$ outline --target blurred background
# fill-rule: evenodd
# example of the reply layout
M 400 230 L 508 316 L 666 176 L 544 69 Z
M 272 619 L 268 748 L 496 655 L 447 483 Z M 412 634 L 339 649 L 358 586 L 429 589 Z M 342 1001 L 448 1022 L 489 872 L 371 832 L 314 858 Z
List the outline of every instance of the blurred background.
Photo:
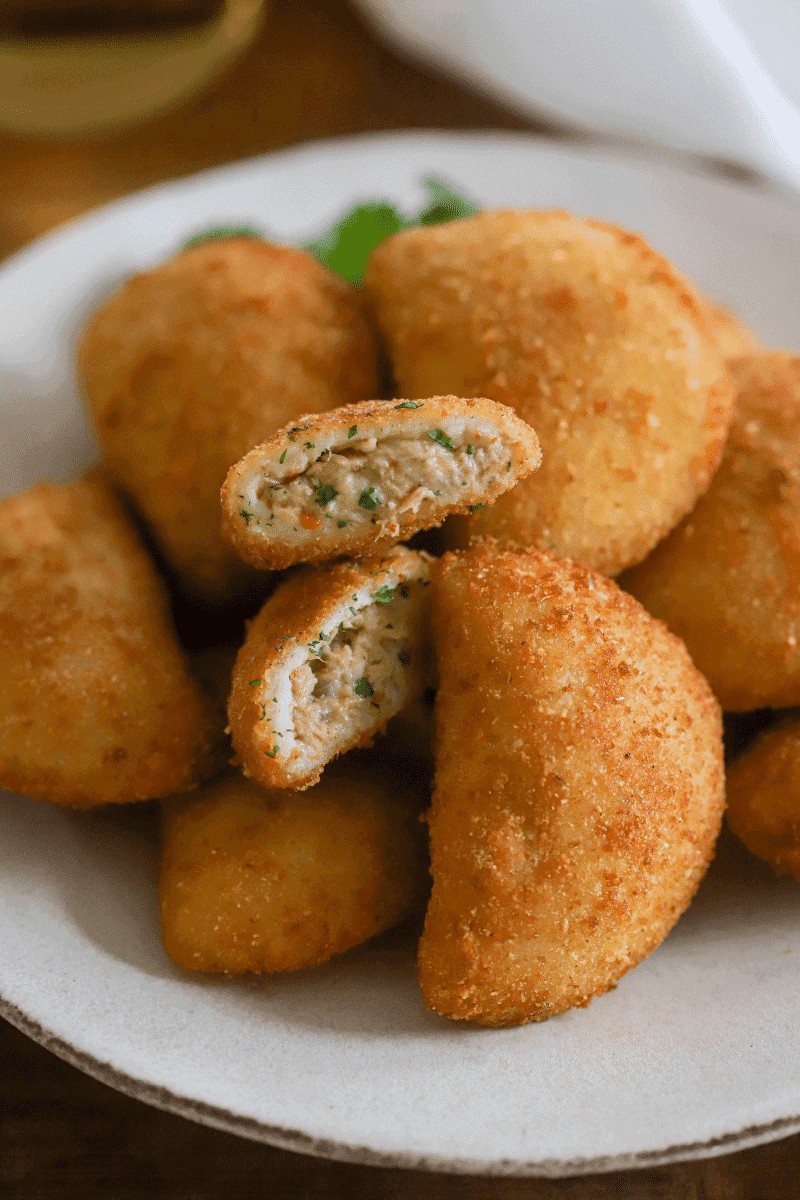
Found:
M 725 170 L 737 169 L 800 195 L 800 3 L 796 0 L 4 0 L 2 0 L 0 0 L 0 254 L 6 255 L 46 230 L 95 205 L 159 180 L 314 138 L 365 131 L 412 127 L 533 129 L 559 136 L 631 143 L 649 153 L 690 156 Z

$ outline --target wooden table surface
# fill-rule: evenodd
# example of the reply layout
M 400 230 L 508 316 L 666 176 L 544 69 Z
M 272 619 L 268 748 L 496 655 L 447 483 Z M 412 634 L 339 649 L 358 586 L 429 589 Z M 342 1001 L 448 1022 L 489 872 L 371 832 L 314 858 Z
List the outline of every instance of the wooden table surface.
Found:
M 800 1137 L 727 1157 L 652 1170 L 563 1181 L 480 1180 L 332 1164 L 252 1144 L 161 1113 L 115 1093 L 59 1061 L 0 1022 L 0 1200 L 192 1200 L 336 1197 L 400 1200 L 458 1200 L 570 1197 L 574 1200 L 795 1200 L 800 1196 Z M 274 0 L 264 34 L 222 79 L 176 111 L 133 128 L 92 140 L 58 141 L 0 137 L 0 258 L 75 215 L 143 186 L 212 165 L 314 138 L 355 132 L 415 127 L 537 129 L 467 91 L 398 59 L 372 36 L 340 0 Z

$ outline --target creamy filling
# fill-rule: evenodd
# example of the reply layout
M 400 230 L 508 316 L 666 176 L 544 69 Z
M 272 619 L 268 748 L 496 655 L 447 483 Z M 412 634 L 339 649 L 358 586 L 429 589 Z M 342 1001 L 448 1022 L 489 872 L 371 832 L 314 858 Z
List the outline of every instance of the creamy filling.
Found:
M 397 523 L 406 513 L 416 516 L 427 508 L 457 504 L 483 493 L 488 478 L 505 472 L 509 452 L 498 437 L 489 439 L 473 433 L 474 442 L 465 441 L 462 435 L 457 445 L 445 431 L 433 430 L 442 440 L 429 437 L 354 438 L 352 444 L 323 452 L 316 461 L 299 474 L 285 481 L 263 480 L 256 490 L 259 523 L 269 526 L 285 525 L 314 532 L 329 523 L 333 531 L 352 525 Z
M 416 579 L 392 588 L 387 584 L 377 592 L 383 598 L 358 609 L 346 610 L 334 632 L 309 643 L 308 656 L 291 674 L 291 711 L 294 748 L 312 759 L 327 758 L 332 745 L 342 743 L 384 724 L 425 689 L 431 670 L 426 633 L 429 600 L 427 584 Z

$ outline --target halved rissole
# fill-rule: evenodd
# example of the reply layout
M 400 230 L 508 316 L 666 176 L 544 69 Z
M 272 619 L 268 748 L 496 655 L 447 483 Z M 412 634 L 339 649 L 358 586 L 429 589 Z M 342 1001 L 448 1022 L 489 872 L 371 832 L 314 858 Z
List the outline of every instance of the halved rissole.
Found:
M 539 467 L 541 459 L 537 434 L 508 408 L 489 400 L 442 396 L 419 400 L 396 400 L 354 405 L 299 419 L 247 454 L 230 471 L 222 491 L 223 526 L 241 558 L 258 567 L 277 570 L 301 562 L 320 562 L 344 555 L 373 554 L 443 522 L 448 515 L 484 507 Z
M 431 678 L 429 557 L 398 545 L 388 556 L 359 563 L 341 562 L 327 567 L 299 570 L 276 590 L 250 625 L 234 668 L 228 711 L 233 745 L 246 775 L 269 787 L 303 789 L 317 782 L 326 764 L 344 751 L 368 744 L 389 720 L 420 697 Z

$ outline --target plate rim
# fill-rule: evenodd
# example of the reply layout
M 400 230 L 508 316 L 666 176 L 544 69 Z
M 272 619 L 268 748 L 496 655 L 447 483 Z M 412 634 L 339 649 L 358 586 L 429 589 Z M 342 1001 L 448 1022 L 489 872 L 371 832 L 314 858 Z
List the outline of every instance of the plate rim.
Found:
M 386 1151 L 330 1138 L 315 1137 L 300 1130 L 274 1125 L 220 1106 L 183 1096 L 164 1086 L 153 1084 L 73 1046 L 0 995 L 0 1017 L 28 1038 L 74 1068 L 118 1092 L 154 1108 L 245 1139 L 303 1155 L 368 1167 L 423 1171 L 477 1177 L 564 1178 L 643 1169 L 724 1155 L 776 1141 L 800 1132 L 800 1114 L 742 1127 L 738 1130 L 689 1143 L 677 1143 L 661 1149 L 595 1157 L 476 1160 L 432 1154 L 422 1155 L 407 1151 Z
M 275 1125 L 208 1102 L 195 1100 L 123 1070 L 74 1045 L 25 1012 L 0 992 L 0 1017 L 31 1040 L 81 1072 L 123 1094 L 155 1108 L 237 1136 L 293 1152 L 356 1165 L 491 1177 L 561 1178 L 652 1167 L 717 1156 L 775 1141 L 800 1131 L 800 1113 L 742 1127 L 705 1139 L 616 1155 L 533 1159 L 470 1159 L 398 1150 L 392 1151 L 306 1134 L 300 1129 Z M 656 158 L 638 145 L 617 145 L 567 136 L 556 138 L 517 130 L 455 130 L 422 128 L 361 133 L 307 141 L 163 180 L 124 194 L 72 218 L 0 261 L 0 286 L 8 276 L 105 215 L 111 216 L 131 205 L 168 196 L 226 176 L 241 169 L 258 169 L 259 165 L 278 166 L 330 152 L 343 156 L 371 147 L 379 148 L 444 144 L 477 147 L 483 144 L 507 144 L 509 149 L 538 151 L 562 159 L 626 167 L 648 177 L 687 178 L 722 196 L 762 199 L 800 225 L 800 207 L 791 197 L 769 188 L 758 178 L 742 180 L 718 175 L 704 164 L 681 158 Z

